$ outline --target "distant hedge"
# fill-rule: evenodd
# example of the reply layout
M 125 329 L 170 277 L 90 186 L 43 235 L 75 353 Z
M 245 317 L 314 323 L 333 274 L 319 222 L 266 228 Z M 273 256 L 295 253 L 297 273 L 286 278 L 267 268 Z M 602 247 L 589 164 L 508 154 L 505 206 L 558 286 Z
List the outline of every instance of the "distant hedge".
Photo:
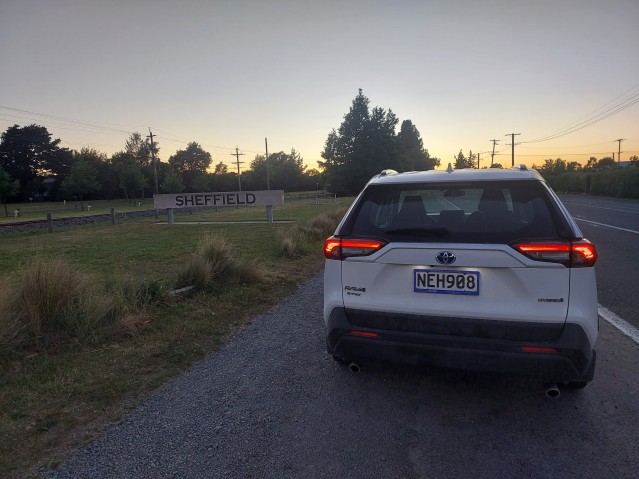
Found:
M 593 195 L 607 196 L 625 198 L 639 198 L 639 168 L 620 168 L 616 169 L 592 171 L 569 172 L 557 175 L 544 175 L 547 182 L 557 192 L 585 193 Z

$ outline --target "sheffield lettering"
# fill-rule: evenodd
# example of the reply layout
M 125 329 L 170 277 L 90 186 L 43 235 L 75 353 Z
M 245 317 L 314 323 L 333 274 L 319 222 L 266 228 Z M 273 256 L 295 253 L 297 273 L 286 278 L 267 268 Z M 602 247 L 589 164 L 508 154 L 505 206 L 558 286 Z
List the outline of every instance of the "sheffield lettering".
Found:
M 203 206 L 226 206 L 251 205 L 256 203 L 256 195 L 251 193 L 219 193 L 215 194 L 191 194 L 177 195 L 175 198 L 175 205 L 178 207 Z

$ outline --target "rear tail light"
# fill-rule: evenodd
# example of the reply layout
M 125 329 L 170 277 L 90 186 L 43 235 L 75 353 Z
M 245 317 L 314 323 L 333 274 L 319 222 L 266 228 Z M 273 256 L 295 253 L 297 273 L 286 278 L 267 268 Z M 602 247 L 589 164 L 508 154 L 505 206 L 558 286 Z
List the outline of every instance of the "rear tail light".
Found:
M 572 245 L 572 267 L 589 266 L 594 266 L 598 256 L 596 249 L 588 240 L 584 240 L 573 244 Z
M 595 247 L 587 239 L 570 243 L 551 242 L 543 243 L 524 243 L 513 245 L 515 249 L 533 260 L 560 263 L 572 268 L 581 267 L 593 267 L 597 259 L 597 252 Z
M 349 239 L 343 239 L 332 237 L 326 240 L 324 244 L 324 253 L 326 258 L 329 259 L 342 260 L 349 257 L 360 256 L 367 256 L 377 251 L 387 244 L 381 241 L 375 240 Z

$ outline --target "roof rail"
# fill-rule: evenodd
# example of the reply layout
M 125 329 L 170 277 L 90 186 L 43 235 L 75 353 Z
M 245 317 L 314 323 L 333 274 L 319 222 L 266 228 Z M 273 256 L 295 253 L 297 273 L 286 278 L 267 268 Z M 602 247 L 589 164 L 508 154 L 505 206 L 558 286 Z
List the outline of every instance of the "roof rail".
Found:
M 380 172 L 379 176 L 382 177 L 389 175 L 394 175 L 399 173 L 395 170 L 391 169 L 386 169 Z

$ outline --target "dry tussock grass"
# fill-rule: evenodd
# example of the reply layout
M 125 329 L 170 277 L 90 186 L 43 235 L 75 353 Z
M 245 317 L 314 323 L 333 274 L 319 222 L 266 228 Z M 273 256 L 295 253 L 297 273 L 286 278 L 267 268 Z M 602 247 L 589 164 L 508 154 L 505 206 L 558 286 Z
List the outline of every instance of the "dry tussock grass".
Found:
M 21 344 L 27 337 L 27 328 L 23 321 L 21 321 L 15 307 L 15 291 L 6 280 L 0 279 L 0 352 L 13 350 Z
M 92 277 L 62 259 L 38 260 L 29 265 L 15 284 L 11 285 L 5 280 L 0 281 L 0 353 L 14 352 L 22 348 L 58 348 L 69 342 L 88 344 L 111 337 L 121 329 L 126 335 L 138 330 L 138 326 L 132 327 L 131 318 L 143 313 L 145 305 L 161 300 L 167 293 L 158 283 L 137 281 L 129 277 L 119 278 L 106 290 Z
M 254 262 L 241 259 L 236 257 L 229 242 L 224 237 L 217 235 L 206 235 L 200 240 L 197 251 L 178 275 L 178 286 L 194 286 L 196 290 L 203 290 L 212 289 L 223 284 L 237 284 L 264 281 L 265 274 L 261 267 Z
M 282 237 L 279 247 L 279 252 L 280 256 L 292 258 L 303 256 L 308 254 L 315 249 L 313 245 L 315 241 L 324 239 L 331 235 L 335 230 L 339 222 L 345 213 L 346 209 L 340 208 L 326 213 L 322 213 L 312 219 L 309 225 L 298 225 L 294 226 Z

